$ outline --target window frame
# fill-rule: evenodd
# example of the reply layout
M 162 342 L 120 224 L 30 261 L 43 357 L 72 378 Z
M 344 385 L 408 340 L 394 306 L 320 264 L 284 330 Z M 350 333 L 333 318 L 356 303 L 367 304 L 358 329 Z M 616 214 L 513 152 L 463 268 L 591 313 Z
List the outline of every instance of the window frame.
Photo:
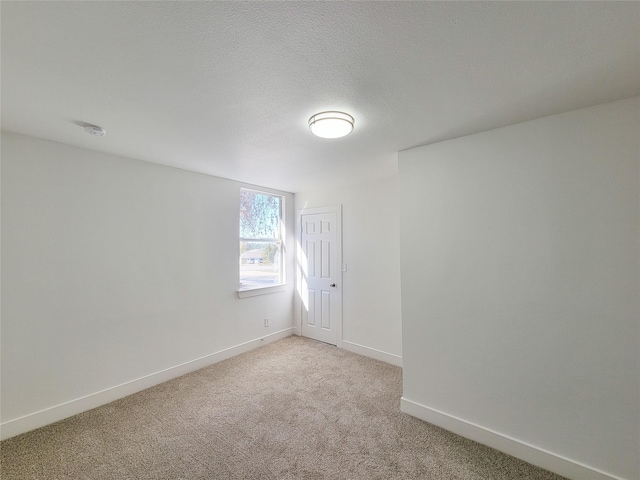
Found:
M 244 191 L 272 197 L 279 197 L 280 203 L 277 232 L 277 238 L 253 237 L 242 237 L 238 228 L 238 286 L 237 293 L 239 298 L 242 298 L 279 292 L 285 290 L 287 286 L 285 263 L 286 250 L 284 234 L 285 210 L 285 196 L 279 193 L 251 188 L 240 187 L 240 194 Z M 241 274 L 240 269 L 242 265 L 240 258 L 242 254 L 240 250 L 241 242 L 266 243 L 274 243 L 279 249 L 279 259 L 278 263 L 279 275 L 279 283 L 274 285 L 258 286 L 241 288 Z M 240 222 L 240 206 L 241 198 L 239 198 L 238 209 L 238 218 Z

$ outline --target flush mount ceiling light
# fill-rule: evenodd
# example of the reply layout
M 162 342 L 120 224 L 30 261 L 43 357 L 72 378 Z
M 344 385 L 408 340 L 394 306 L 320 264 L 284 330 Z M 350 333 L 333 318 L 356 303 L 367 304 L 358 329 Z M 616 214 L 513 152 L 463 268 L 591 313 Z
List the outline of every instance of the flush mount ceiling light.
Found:
M 354 118 L 350 115 L 342 112 L 332 111 L 327 111 L 313 115 L 309 120 L 309 127 L 314 135 L 324 138 L 339 138 L 347 135 L 353 131 L 354 125 Z

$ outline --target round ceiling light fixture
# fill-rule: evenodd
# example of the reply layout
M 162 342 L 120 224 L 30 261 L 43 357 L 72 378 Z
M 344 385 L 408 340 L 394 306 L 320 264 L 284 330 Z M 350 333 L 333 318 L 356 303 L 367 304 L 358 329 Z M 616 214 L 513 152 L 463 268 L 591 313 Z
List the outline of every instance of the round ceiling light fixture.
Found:
M 350 115 L 343 112 L 333 111 L 327 111 L 313 115 L 309 120 L 309 127 L 314 135 L 324 138 L 339 138 L 347 135 L 353 131 L 354 125 L 354 118 Z

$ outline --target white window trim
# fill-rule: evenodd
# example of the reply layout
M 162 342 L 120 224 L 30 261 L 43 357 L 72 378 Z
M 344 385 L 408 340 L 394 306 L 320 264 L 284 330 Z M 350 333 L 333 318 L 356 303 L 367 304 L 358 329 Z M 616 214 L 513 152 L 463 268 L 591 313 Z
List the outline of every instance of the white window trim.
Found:
M 279 285 L 264 287 L 259 287 L 251 289 L 239 290 L 237 292 L 239 298 L 244 298 L 273 293 L 282 292 L 287 290 L 287 284 L 279 284 Z

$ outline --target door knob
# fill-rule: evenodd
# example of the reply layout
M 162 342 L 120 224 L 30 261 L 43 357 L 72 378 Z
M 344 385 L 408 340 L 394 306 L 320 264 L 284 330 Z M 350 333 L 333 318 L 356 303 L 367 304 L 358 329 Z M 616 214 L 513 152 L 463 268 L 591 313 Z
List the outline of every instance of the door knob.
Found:
M 335 283 L 332 283 L 331 282 L 330 287 L 334 287 L 335 289 L 336 285 Z

